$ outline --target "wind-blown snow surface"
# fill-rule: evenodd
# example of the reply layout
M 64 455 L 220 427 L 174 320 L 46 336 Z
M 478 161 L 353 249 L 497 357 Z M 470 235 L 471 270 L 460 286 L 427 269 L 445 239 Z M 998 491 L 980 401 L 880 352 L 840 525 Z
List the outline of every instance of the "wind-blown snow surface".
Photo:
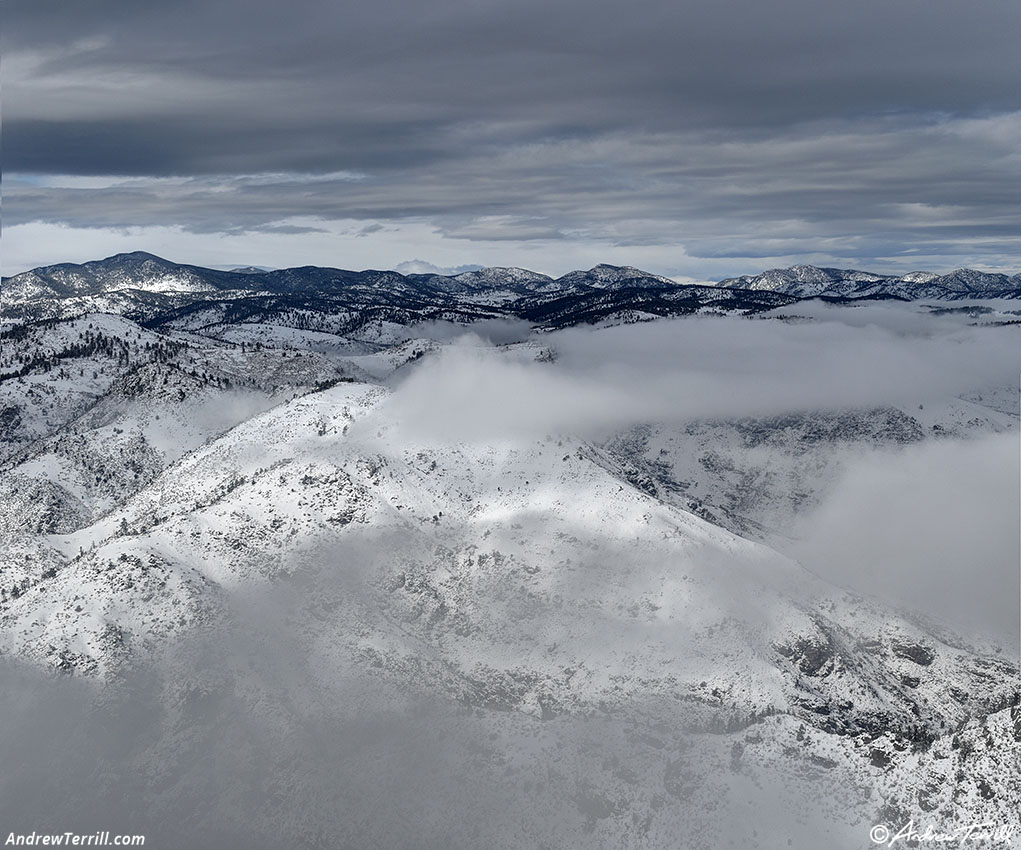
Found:
M 847 565 L 824 581 L 769 546 L 795 533 L 794 520 L 835 498 L 876 445 L 900 458 L 909 447 L 940 446 L 947 456 L 989 434 L 1016 434 L 1017 326 L 972 326 L 966 313 L 928 318 L 925 307 L 904 308 L 888 321 L 860 323 L 839 310 L 807 321 L 702 319 L 553 335 L 500 349 L 479 339 L 410 341 L 372 354 L 269 334 L 256 338 L 217 327 L 215 337 L 146 331 L 118 317 L 89 317 L 31 330 L 21 344 L 56 350 L 97 325 L 126 343 L 60 359 L 59 366 L 0 383 L 12 428 L 5 443 L 3 647 L 4 763 L 23 766 L 0 779 L 3 820 L 14 828 L 138 828 L 163 846 L 344 847 L 865 847 L 870 825 L 920 819 L 945 827 L 987 821 L 1018 825 L 1017 660 L 977 631 L 962 635 L 884 600 L 860 595 Z M 1003 491 L 953 473 L 974 510 Z M 999 513 L 982 534 L 1008 536 Z

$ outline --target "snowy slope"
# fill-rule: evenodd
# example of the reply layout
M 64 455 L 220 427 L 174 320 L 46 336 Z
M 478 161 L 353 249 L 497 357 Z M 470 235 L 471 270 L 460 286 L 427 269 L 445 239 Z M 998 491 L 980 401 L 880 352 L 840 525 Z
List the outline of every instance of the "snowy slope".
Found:
M 790 533 L 796 519 L 819 505 L 848 463 L 860 458 L 863 451 L 906 446 L 933 439 L 946 439 L 1018 431 L 1017 392 L 1013 387 L 988 388 L 974 392 L 973 399 L 949 398 L 911 407 L 805 413 L 758 419 L 699 421 L 679 425 L 645 424 L 608 438 L 601 447 L 607 467 L 635 486 L 672 505 L 688 509 L 739 534 L 784 547 L 784 536 Z
M 788 770 L 797 783 L 873 789 L 853 810 L 829 813 L 848 827 L 875 816 L 873 795 L 945 794 L 939 777 L 960 764 L 995 793 L 969 809 L 1009 820 L 1016 776 L 997 768 L 995 740 L 1014 733 L 1006 713 L 1016 696 L 1016 668 L 991 652 L 927 633 L 889 610 L 826 586 L 783 557 L 621 483 L 584 445 L 566 438 L 461 445 L 413 441 L 388 412 L 387 391 L 367 385 L 341 384 L 258 415 L 173 464 L 122 507 L 79 531 L 44 536 L 70 560 L 6 603 L 0 630 L 5 650 L 65 670 L 116 678 L 141 661 L 159 665 L 168 647 L 200 635 L 217 643 L 245 624 L 252 598 L 284 596 L 301 617 L 287 621 L 286 634 L 301 656 L 314 661 L 314 680 L 272 724 L 308 711 L 300 706 L 319 688 L 336 695 L 367 675 L 400 694 L 426 694 L 477 713 L 490 735 L 491 765 L 507 763 L 532 724 L 593 722 L 619 766 L 606 773 L 572 744 L 565 769 L 587 771 L 587 781 L 551 791 L 561 805 L 574 798 L 580 821 L 563 833 L 565 846 L 582 846 L 586 833 L 638 847 L 633 819 L 648 819 L 652 846 L 664 846 L 691 814 L 654 801 L 741 795 L 729 787 Z M 252 693 L 256 716 L 276 699 L 237 670 L 239 694 Z M 549 756 L 539 747 L 520 753 L 514 773 Z M 962 737 L 979 742 L 946 760 Z M 633 771 L 648 761 L 661 766 L 650 774 Z M 713 817 L 703 818 L 702 830 L 723 828 Z M 954 824 L 960 806 L 939 816 Z M 532 794 L 518 789 L 511 797 L 525 803 Z

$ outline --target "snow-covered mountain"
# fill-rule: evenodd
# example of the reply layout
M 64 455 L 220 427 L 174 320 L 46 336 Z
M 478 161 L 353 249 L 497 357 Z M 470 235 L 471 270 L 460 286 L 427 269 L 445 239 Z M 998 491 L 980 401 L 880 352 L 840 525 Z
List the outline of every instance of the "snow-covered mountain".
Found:
M 491 268 L 449 276 L 309 267 L 264 271 L 252 267 L 237 271 L 220 271 L 172 262 L 138 251 L 80 265 L 68 264 L 40 268 L 4 279 L 0 292 L 5 318 L 38 319 L 95 312 L 119 313 L 147 325 L 193 330 L 219 323 L 273 324 L 357 337 L 370 341 L 390 341 L 390 330 L 429 321 L 464 323 L 495 318 L 524 320 L 540 328 L 554 329 L 583 324 L 613 324 L 704 312 L 752 314 L 816 297 L 847 300 L 885 298 L 945 300 L 1015 298 L 1021 293 L 1021 277 L 960 270 L 941 276 L 921 272 L 899 277 L 803 266 L 726 280 L 715 286 L 685 285 L 632 268 L 599 265 L 587 271 L 574 271 L 556 279 L 518 268 Z
M 525 717 L 537 723 L 624 718 L 639 737 L 684 736 L 707 763 L 671 767 L 672 744 L 615 747 L 621 776 L 589 777 L 590 825 L 606 841 L 640 821 L 663 847 L 681 814 L 654 800 L 675 793 L 701 800 L 714 768 L 709 752 L 726 752 L 726 771 L 758 775 L 778 769 L 866 791 L 873 802 L 854 812 L 827 813 L 848 829 L 897 799 L 907 812 L 918 799 L 952 801 L 946 777 L 966 772 L 981 803 L 967 808 L 968 816 L 1007 822 L 1015 815 L 1017 773 L 982 768 L 983 760 L 1013 746 L 1016 668 L 992 651 L 948 634 L 934 634 L 880 605 L 827 586 L 784 557 L 623 483 L 583 444 L 567 439 L 454 446 L 410 441 L 387 412 L 388 392 L 368 384 L 338 384 L 255 416 L 158 473 L 117 508 L 45 534 L 46 546 L 16 592 L 5 592 L 0 628 L 5 652 L 71 673 L 115 680 L 140 664 L 160 665 L 167 649 L 186 637 L 225 641 L 245 611 L 236 594 L 285 594 L 302 615 L 286 631 L 333 693 L 353 674 L 376 676 L 399 692 L 426 695 L 492 718 L 487 725 L 509 736 Z M 633 771 L 658 747 L 659 769 L 642 780 Z M 706 840 L 725 827 L 711 817 L 700 827 Z M 565 806 L 581 785 L 551 791 Z M 235 683 L 257 700 L 258 683 Z M 948 807 L 944 825 L 957 823 Z
M 719 285 L 723 287 L 775 292 L 802 298 L 824 297 L 839 298 L 898 298 L 906 300 L 934 299 L 944 300 L 1002 298 L 1021 298 L 1021 273 L 1011 276 L 968 269 L 960 269 L 941 275 L 928 272 L 912 272 L 901 276 L 883 275 L 854 270 L 815 267 L 810 265 L 796 265 L 785 269 L 772 269 L 757 275 L 749 275 L 723 280 Z
M 87 267 L 54 267 L 4 281 L 5 326 L 0 335 L 0 647 L 7 736 L 0 736 L 0 758 L 31 766 L 59 757 L 63 771 L 0 778 L 5 821 L 52 812 L 75 825 L 118 810 L 177 847 L 217 839 L 250 847 L 868 847 L 871 825 L 923 821 L 945 830 L 986 822 L 1020 830 L 1018 661 L 986 635 L 963 633 L 912 610 L 826 582 L 782 552 L 799 519 L 824 500 L 855 453 L 1018 431 L 1016 392 L 998 377 L 1017 324 L 992 308 L 977 328 L 968 314 L 912 312 L 913 322 L 940 322 L 954 355 L 990 354 L 966 374 L 969 388 L 879 404 L 726 416 L 676 413 L 653 420 L 613 383 L 630 356 L 598 325 L 654 316 L 732 311 L 760 316 L 738 326 L 775 330 L 780 351 L 792 318 L 765 308 L 795 304 L 791 294 L 681 285 L 628 268 L 601 267 L 555 280 L 518 269 L 486 269 L 451 277 L 311 269 L 211 273 L 135 254 Z M 548 332 L 504 346 L 413 336 L 432 321 L 463 322 L 517 318 Z M 609 396 L 599 427 L 535 426 L 566 390 L 565 378 Z M 560 364 L 572 341 L 551 328 L 587 325 L 606 361 L 576 376 Z M 731 320 L 696 315 L 668 327 L 677 335 L 706 322 L 732 334 Z M 450 383 L 465 385 L 465 403 L 450 409 Z M 721 363 L 713 374 L 723 394 L 733 365 Z

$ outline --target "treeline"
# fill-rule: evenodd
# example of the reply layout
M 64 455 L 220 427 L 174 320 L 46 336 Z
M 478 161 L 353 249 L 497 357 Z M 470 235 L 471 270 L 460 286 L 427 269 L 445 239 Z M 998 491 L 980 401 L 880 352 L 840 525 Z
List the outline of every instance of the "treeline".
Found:
M 88 329 L 79 333 L 77 341 L 57 351 L 17 354 L 0 362 L 1 366 L 9 366 L 19 363 L 20 367 L 10 371 L 0 372 L 0 382 L 23 377 L 34 372 L 46 373 L 60 367 L 64 361 L 80 358 L 102 357 L 116 361 L 118 366 L 127 367 L 134 361 L 165 363 L 171 363 L 188 347 L 187 343 L 167 340 L 134 344 L 123 338 L 92 329 L 91 324 Z M 27 326 L 18 326 L 3 333 L 2 337 L 14 340 L 23 340 L 27 338 Z M 42 322 L 33 327 L 41 327 Z

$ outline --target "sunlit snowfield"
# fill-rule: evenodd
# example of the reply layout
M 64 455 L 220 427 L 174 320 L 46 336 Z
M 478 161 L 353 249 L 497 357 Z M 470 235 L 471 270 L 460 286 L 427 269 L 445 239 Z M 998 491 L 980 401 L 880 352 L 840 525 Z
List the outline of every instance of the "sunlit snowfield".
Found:
M 245 325 L 213 337 L 182 329 L 153 331 L 111 314 L 68 319 L 4 339 L 4 372 L 22 355 L 105 339 L 57 367 L 0 382 L 0 413 L 8 424 L 0 473 L 4 727 L 0 739 L 0 813 L 10 828 L 145 830 L 154 846 L 519 848 L 868 847 L 870 826 L 919 818 L 941 825 L 1018 822 L 1017 726 L 1019 446 L 1017 301 L 985 302 L 978 311 L 960 303 L 798 304 L 749 318 L 706 316 L 536 334 L 517 322 L 424 325 L 363 345 L 310 331 Z M 161 348 L 139 371 L 126 366 Z

